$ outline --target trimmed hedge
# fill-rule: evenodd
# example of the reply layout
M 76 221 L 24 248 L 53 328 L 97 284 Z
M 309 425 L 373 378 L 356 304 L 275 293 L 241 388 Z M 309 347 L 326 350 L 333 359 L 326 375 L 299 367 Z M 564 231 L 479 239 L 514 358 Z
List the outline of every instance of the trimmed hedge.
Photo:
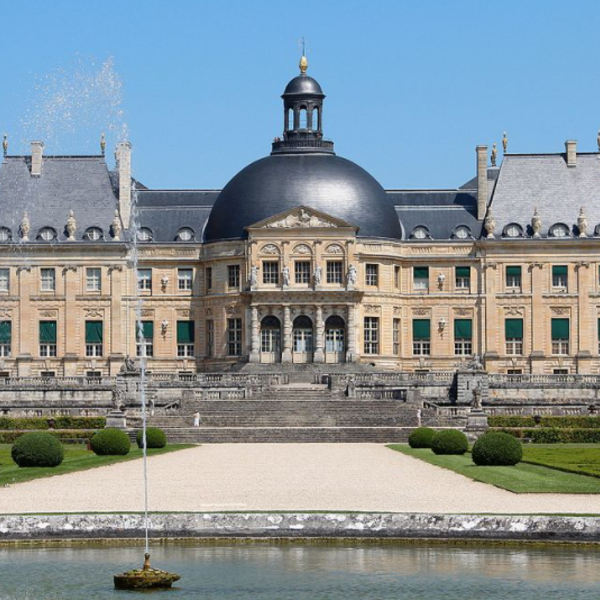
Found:
M 64 456 L 64 449 L 61 443 L 53 436 L 47 433 L 39 432 L 24 434 L 16 440 L 11 450 L 11 456 L 15 463 L 20 467 L 56 467 L 62 463 Z
M 521 444 L 515 437 L 503 432 L 488 432 L 479 437 L 472 448 L 472 459 L 475 464 L 481 466 L 514 466 L 522 460 L 523 452 Z
M 159 428 L 155 428 L 151 427 L 146 429 L 146 444 L 147 448 L 164 448 L 167 443 L 167 439 L 165 434 L 163 430 Z M 137 432 L 136 441 L 139 449 L 143 447 L 143 442 L 142 438 L 143 434 L 143 429 Z
M 468 441 L 465 434 L 458 430 L 443 430 L 438 432 L 437 432 L 433 438 L 431 447 L 434 453 L 438 455 L 463 455 L 468 449 Z
M 81 440 L 82 442 L 92 437 L 96 430 L 63 430 L 59 431 L 51 430 L 52 431 L 45 432 L 63 442 L 66 440 Z M 12 444 L 19 438 L 28 433 L 28 431 L 12 431 L 0 432 L 0 444 Z
M 534 429 L 518 428 L 506 429 L 500 430 L 511 435 L 518 439 L 528 438 L 534 443 L 552 444 L 553 443 L 600 443 L 600 429 L 592 429 L 586 428 L 578 429 L 572 428 L 568 429 L 548 428 L 538 428 Z
M 80 417 L 58 416 L 56 417 L 30 418 L 20 418 L 0 417 L 0 430 L 47 430 L 49 427 L 49 419 L 54 420 L 54 429 L 101 429 L 105 427 L 106 422 L 106 418 L 102 417 Z
M 421 427 L 412 431 L 409 437 L 408 442 L 411 448 L 431 448 L 432 441 L 436 433 L 434 429 L 426 427 Z
M 114 428 L 107 428 L 96 433 L 91 439 L 91 447 L 96 455 L 125 455 L 129 453 L 131 444 L 128 436 L 124 431 Z
M 600 417 L 594 416 L 542 416 L 539 425 L 540 427 L 575 428 L 579 429 L 588 428 L 600 428 Z M 533 416 L 489 416 L 488 421 L 489 427 L 500 428 L 532 428 L 537 426 Z

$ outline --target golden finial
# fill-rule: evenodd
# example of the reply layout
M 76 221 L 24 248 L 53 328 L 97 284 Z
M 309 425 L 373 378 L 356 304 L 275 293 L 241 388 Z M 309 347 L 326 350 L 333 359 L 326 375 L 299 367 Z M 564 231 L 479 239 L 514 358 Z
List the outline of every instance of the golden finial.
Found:
M 105 134 L 103 133 L 101 133 L 101 137 L 100 144 L 101 152 L 102 156 L 105 156 L 106 143 Z
M 508 142 L 507 133 L 505 132 L 503 132 L 502 145 L 503 143 L 503 153 L 506 153 L 507 151 Z
M 491 166 L 494 167 L 496 166 L 497 158 L 497 146 L 495 142 L 494 141 L 491 153 Z
M 3 154 L 6 158 L 7 155 L 8 149 L 8 137 L 6 133 L 5 133 L 3 137 L 2 148 L 3 146 Z
M 306 57 L 305 44 L 305 39 L 303 36 L 300 41 L 301 48 L 302 50 L 302 54 L 299 65 L 300 71 L 303 74 L 305 74 L 307 70 L 308 66 L 308 62 Z

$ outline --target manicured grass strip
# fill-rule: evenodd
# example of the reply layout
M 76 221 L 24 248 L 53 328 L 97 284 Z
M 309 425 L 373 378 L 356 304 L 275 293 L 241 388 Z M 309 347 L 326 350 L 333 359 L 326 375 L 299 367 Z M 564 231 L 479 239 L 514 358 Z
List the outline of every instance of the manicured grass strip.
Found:
M 460 455 L 436 455 L 429 449 L 413 449 L 403 444 L 396 444 L 387 446 L 394 450 L 421 460 L 433 465 L 448 469 L 477 481 L 484 482 L 515 493 L 561 493 L 600 494 L 600 481 L 595 478 L 584 475 L 565 472 L 543 466 L 524 463 L 520 463 L 513 467 L 504 467 L 478 466 L 473 464 L 470 454 Z
M 142 450 L 134 446 L 126 456 L 97 456 L 92 452 L 87 450 L 84 444 L 65 445 L 65 456 L 62 464 L 54 468 L 40 467 L 21 468 L 14 463 L 10 455 L 11 445 L 3 443 L 0 447 L 0 486 L 79 471 L 141 458 Z M 179 445 L 169 445 L 161 449 L 148 449 L 148 456 L 154 456 L 192 447 L 194 445 L 183 444 Z
M 523 446 L 523 461 L 528 463 L 546 466 L 567 472 L 577 473 L 594 477 L 600 478 L 600 445 L 596 444 L 537 444 Z

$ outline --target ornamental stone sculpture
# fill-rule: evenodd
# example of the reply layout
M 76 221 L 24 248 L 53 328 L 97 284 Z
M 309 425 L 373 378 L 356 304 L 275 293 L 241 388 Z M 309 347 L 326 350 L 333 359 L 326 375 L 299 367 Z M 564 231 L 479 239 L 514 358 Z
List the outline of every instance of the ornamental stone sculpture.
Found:
M 111 225 L 112 234 L 115 241 L 120 241 L 120 234 L 122 229 L 120 220 L 118 210 L 115 210 L 115 215 Z
M 497 146 L 495 142 L 494 142 L 492 147 L 491 154 L 491 166 L 494 167 L 496 166 L 497 158 Z
M 322 272 L 322 267 L 320 266 L 315 267 L 314 276 L 315 283 L 316 285 L 320 285 L 321 284 Z
M 68 236 L 67 241 L 76 241 L 74 236 L 76 229 L 76 221 L 73 210 L 70 210 L 66 225 L 66 229 Z
M 484 224 L 485 229 L 487 233 L 487 238 L 491 239 L 495 238 L 494 233 L 496 226 L 496 222 L 493 216 L 491 209 L 490 209 L 485 219 Z
M 250 286 L 251 288 L 255 288 L 257 286 L 258 282 L 258 267 L 256 266 L 252 266 L 251 268 L 249 281 L 250 279 Z
M 25 211 L 23 217 L 20 228 L 21 237 L 22 241 L 29 241 L 29 233 L 31 229 L 27 211 Z
M 506 154 L 507 150 L 508 142 L 507 133 L 505 132 L 503 132 L 502 145 L 503 143 L 503 153 Z
M 282 269 L 283 285 L 285 287 L 289 287 L 290 283 L 290 267 L 286 266 Z
M 534 213 L 531 220 L 531 225 L 533 232 L 533 238 L 540 238 L 540 232 L 542 225 L 542 221 L 538 211 L 537 207 L 534 208 Z
M 584 207 L 581 207 L 579 215 L 577 221 L 577 225 L 579 232 L 579 237 L 583 238 L 587 237 L 586 231 L 588 226 L 588 219 Z
M 353 287 L 357 282 L 357 270 L 356 268 L 352 263 L 349 267 L 347 277 L 348 284 Z

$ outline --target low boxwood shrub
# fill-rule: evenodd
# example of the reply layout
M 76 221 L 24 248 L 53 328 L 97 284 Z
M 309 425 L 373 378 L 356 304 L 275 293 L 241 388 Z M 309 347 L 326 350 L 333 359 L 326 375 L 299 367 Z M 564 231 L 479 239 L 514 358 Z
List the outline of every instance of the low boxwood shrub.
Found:
M 433 438 L 431 446 L 434 453 L 440 455 L 463 455 L 468 449 L 468 441 L 466 436 L 462 431 L 450 429 L 437 432 Z
M 409 437 L 408 442 L 411 448 L 431 448 L 432 440 L 436 433 L 434 429 L 426 427 L 419 427 L 411 432 Z
M 81 430 L 64 430 L 58 431 L 52 430 L 47 432 L 48 434 L 65 443 L 79 440 L 84 441 L 92 437 L 95 431 L 85 430 Z M 12 444 L 20 437 L 27 434 L 27 431 L 20 431 L 13 430 L 9 431 L 0 432 L 0 444 Z
M 583 428 L 600 429 L 600 417 L 596 416 L 542 416 L 538 425 L 543 428 L 551 427 L 560 428 Z M 515 427 L 522 428 L 532 428 L 536 426 L 536 422 L 534 416 L 491 416 L 488 420 L 489 427 L 506 428 L 511 428 Z
M 146 429 L 146 448 L 164 448 L 167 443 L 167 439 L 165 434 L 163 430 L 159 428 L 155 428 L 151 427 Z M 138 447 L 141 448 L 143 447 L 143 439 L 142 441 L 143 432 L 141 429 L 137 434 L 136 439 Z
M 519 439 L 528 438 L 534 443 L 546 444 L 559 443 L 600 443 L 600 429 L 596 429 L 584 428 L 580 429 L 572 428 L 563 429 L 553 428 L 539 428 L 535 429 L 515 428 L 509 428 L 500 430 Z
M 56 467 L 62 463 L 64 456 L 64 448 L 58 439 L 50 434 L 43 432 L 34 432 L 21 435 L 14 443 L 11 450 L 11 456 L 15 463 L 21 467 Z
M 61 416 L 51 417 L 20 418 L 4 417 L 0 417 L 0 430 L 47 430 L 49 427 L 49 419 L 54 420 L 54 429 L 100 429 L 105 427 L 106 421 L 105 417 L 81 417 Z
M 91 448 L 96 455 L 124 455 L 128 454 L 131 445 L 129 437 L 124 431 L 113 428 L 108 428 L 97 432 L 91 439 Z
M 472 457 L 474 464 L 482 466 L 511 466 L 519 463 L 522 459 L 523 453 L 521 444 L 515 437 L 503 432 L 487 432 L 478 438 L 472 449 Z

